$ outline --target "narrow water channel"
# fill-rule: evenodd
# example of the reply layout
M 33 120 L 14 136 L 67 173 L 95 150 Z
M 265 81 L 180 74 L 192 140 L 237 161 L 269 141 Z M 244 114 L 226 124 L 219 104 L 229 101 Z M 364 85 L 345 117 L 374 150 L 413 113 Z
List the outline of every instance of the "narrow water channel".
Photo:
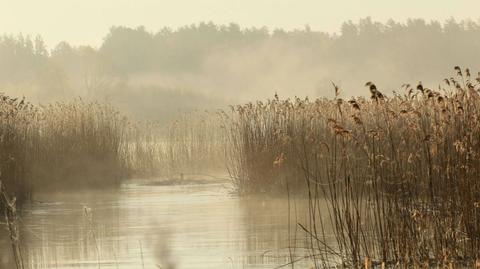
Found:
M 21 229 L 24 248 L 24 258 L 31 268 L 145 268 L 182 269 L 207 268 L 211 269 L 246 268 L 273 268 L 288 263 L 290 255 L 298 257 L 309 253 L 305 249 L 305 235 L 294 224 L 306 220 L 303 201 L 275 198 L 239 197 L 231 192 L 230 182 L 204 182 L 175 185 L 154 184 L 138 181 L 124 183 L 119 190 L 104 190 L 81 192 L 38 194 L 35 202 L 23 209 L 21 216 Z M 7 235 L 4 228 L 0 233 L 0 268 L 8 268 L 12 265 L 11 251 Z M 309 262 L 297 263 L 296 268 L 307 268 Z

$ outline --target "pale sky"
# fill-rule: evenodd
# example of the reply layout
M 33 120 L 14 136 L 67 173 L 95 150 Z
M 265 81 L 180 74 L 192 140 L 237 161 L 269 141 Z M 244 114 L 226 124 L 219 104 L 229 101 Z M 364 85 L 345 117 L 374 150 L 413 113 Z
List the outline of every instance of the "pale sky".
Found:
M 20 33 L 34 35 L 40 34 L 51 48 L 63 39 L 75 45 L 87 44 L 95 46 L 99 45 L 111 26 L 118 25 L 133 27 L 143 25 L 150 31 L 155 31 L 166 26 L 173 28 L 202 21 L 212 21 L 218 24 L 239 23 L 242 27 L 259 26 L 266 26 L 272 29 L 277 27 L 287 29 L 302 28 L 308 23 L 313 30 L 337 32 L 344 21 L 350 20 L 354 21 L 369 16 L 376 20 L 384 22 L 391 18 L 397 21 L 404 21 L 408 18 L 423 18 L 427 20 L 433 19 L 443 21 L 451 17 L 460 20 L 469 18 L 477 21 L 479 17 L 480 0 L 316 0 L 0 0 L 0 33 L 13 34 Z

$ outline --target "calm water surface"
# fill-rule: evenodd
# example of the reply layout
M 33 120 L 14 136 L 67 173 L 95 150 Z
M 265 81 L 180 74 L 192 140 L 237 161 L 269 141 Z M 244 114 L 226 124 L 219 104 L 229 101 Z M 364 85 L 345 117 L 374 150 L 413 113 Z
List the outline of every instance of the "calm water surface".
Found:
M 168 186 L 133 181 L 123 185 L 119 190 L 40 194 L 36 196 L 37 201 L 23 210 L 21 220 L 22 241 L 25 247 L 24 258 L 31 268 L 162 268 L 166 269 L 199 268 L 272 268 L 289 262 L 289 255 L 299 256 L 308 254 L 302 246 L 305 246 L 305 235 L 298 228 L 295 232 L 295 223 L 305 221 L 304 202 L 296 200 L 290 202 L 290 215 L 288 201 L 284 199 L 241 198 L 231 193 L 231 185 L 227 182 L 207 182 Z M 0 268 L 11 268 L 11 250 L 6 232 L 4 228 L 0 233 Z M 295 268 L 308 268 L 309 262 L 299 263 Z M 288 250 L 289 245 L 298 247 Z M 289 230 L 289 215 L 291 225 Z

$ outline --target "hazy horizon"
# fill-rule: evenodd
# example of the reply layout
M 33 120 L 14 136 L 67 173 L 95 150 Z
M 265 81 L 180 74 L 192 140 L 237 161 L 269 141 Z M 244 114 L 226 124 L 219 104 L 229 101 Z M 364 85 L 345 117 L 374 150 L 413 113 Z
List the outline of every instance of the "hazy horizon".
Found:
M 301 29 L 308 25 L 312 30 L 333 33 L 338 33 L 342 24 L 347 21 L 355 21 L 370 16 L 372 20 L 384 23 L 391 19 L 397 22 L 404 22 L 410 18 L 420 18 L 428 20 L 444 21 L 453 17 L 456 21 L 469 20 L 477 21 L 480 17 L 476 11 L 480 6 L 480 2 L 471 0 L 449 1 L 399 1 L 361 0 L 349 1 L 343 0 L 331 2 L 308 0 L 303 1 L 281 0 L 274 1 L 270 0 L 253 1 L 223 0 L 191 1 L 186 0 L 174 1 L 164 1 L 144 0 L 140 1 L 114 0 L 95 1 L 91 0 L 80 1 L 76 0 L 68 1 L 55 0 L 37 1 L 10 1 L 0 0 L 0 33 L 4 34 L 42 36 L 50 50 L 61 41 L 66 41 L 73 45 L 87 45 L 98 47 L 112 26 L 120 26 L 133 27 L 144 26 L 151 32 L 166 27 L 174 29 L 187 25 L 210 21 L 216 24 L 236 23 L 243 27 L 267 27 L 271 30 L 281 28 L 286 30 Z
M 480 0 L 202 0 L 0 0 L 0 216 L 0 268 L 170 269 L 262 269 L 273 268 L 312 269 L 335 268 L 480 268 L 480 12 Z

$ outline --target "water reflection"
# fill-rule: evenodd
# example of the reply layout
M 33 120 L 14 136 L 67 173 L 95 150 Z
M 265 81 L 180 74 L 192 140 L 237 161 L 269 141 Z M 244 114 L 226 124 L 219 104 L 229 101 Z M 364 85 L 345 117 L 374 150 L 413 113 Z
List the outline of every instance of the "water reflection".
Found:
M 136 182 L 130 182 L 118 190 L 44 194 L 35 197 L 39 201 L 23 209 L 21 227 L 25 251 L 24 255 L 31 268 L 162 268 L 166 269 L 181 268 L 271 268 L 288 262 L 290 255 L 306 255 L 304 232 L 297 230 L 295 222 L 306 222 L 306 212 L 299 209 L 307 208 L 300 201 L 290 202 L 290 210 L 286 199 L 263 199 L 256 197 L 240 198 L 231 194 L 227 182 L 221 182 L 168 186 L 158 186 Z M 0 256 L 1 268 L 8 268 L 11 261 L 10 248 L 5 231 L 0 232 Z M 294 244 L 297 248 L 288 248 Z M 289 217 L 291 225 L 289 229 Z

